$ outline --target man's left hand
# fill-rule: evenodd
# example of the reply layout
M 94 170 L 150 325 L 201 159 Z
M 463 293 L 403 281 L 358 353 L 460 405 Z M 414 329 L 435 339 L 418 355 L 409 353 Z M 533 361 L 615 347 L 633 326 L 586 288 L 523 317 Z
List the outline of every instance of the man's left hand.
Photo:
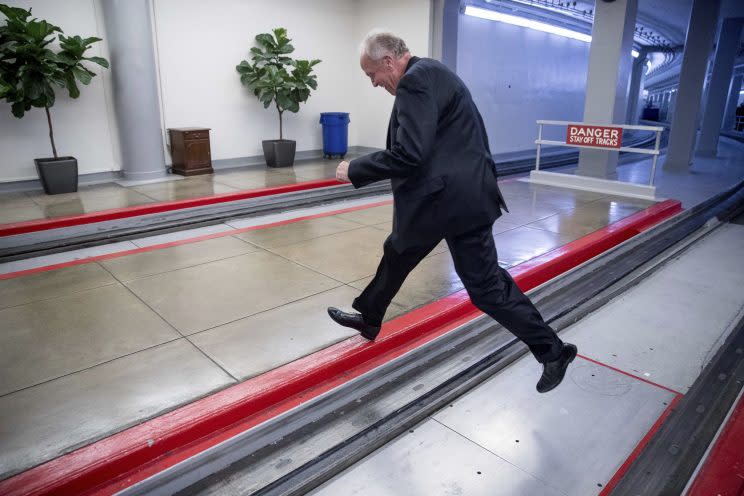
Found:
M 340 181 L 346 182 L 350 182 L 348 174 L 349 162 L 345 161 L 341 161 L 336 170 L 336 179 Z

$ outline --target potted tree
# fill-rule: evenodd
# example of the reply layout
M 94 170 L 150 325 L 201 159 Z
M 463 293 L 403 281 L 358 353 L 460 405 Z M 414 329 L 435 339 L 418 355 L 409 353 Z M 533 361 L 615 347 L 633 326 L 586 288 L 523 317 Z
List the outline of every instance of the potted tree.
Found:
M 293 166 L 296 147 L 296 141 L 283 139 L 283 125 L 282 118 L 284 111 L 299 112 L 299 105 L 307 100 L 312 90 L 317 89 L 316 76 L 312 74 L 312 68 L 321 60 L 296 60 L 287 56 L 295 50 L 287 36 L 287 30 L 283 28 L 275 28 L 272 33 L 263 33 L 254 37 L 258 46 L 251 49 L 253 63 L 243 60 L 236 67 L 242 84 L 251 90 L 266 109 L 274 102 L 279 116 L 279 140 L 264 140 L 262 144 L 266 162 L 269 167 Z
M 50 109 L 55 104 L 55 87 L 66 88 L 71 98 L 78 98 L 80 93 L 77 83 L 89 84 L 95 74 L 81 63 L 89 61 L 105 68 L 109 67 L 108 61 L 101 57 L 84 57 L 92 43 L 102 40 L 94 37 L 84 38 L 77 36 L 65 37 L 60 28 L 43 20 L 29 19 L 32 11 L 0 4 L 0 11 L 6 18 L 6 23 L 0 27 L 0 98 L 11 104 L 11 113 L 21 119 L 32 107 L 45 108 L 53 157 L 34 159 L 44 189 L 47 194 L 57 194 L 77 191 L 78 179 L 76 158 L 68 156 L 59 157 L 55 145 Z M 55 51 L 48 46 L 56 40 L 55 33 L 59 34 L 59 48 Z

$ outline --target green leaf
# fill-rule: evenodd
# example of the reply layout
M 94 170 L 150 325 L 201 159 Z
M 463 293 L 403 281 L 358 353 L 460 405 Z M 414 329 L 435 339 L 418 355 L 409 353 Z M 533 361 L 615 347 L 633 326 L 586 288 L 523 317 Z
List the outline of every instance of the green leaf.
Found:
M 24 102 L 20 101 L 22 102 L 16 102 L 12 104 L 11 111 L 14 116 L 18 118 L 22 118 L 24 116 L 25 112 L 25 107 Z
M 13 86 L 2 79 L 2 75 L 0 73 L 0 98 L 4 98 L 13 90 Z
M 82 45 L 88 47 L 93 43 L 97 42 L 102 41 L 102 39 L 97 37 L 89 37 L 82 40 Z
M 0 4 L 0 11 L 10 20 L 25 21 L 31 15 L 31 11 L 20 8 L 12 7 L 2 4 Z
M 277 45 L 272 35 L 267 33 L 256 35 L 255 39 L 258 44 L 264 47 L 268 50 L 275 49 Z
M 66 79 L 66 86 L 68 93 L 71 98 L 79 98 L 80 92 L 76 82 L 75 78 L 72 73 L 68 73 Z
M 109 63 L 106 59 L 102 57 L 95 56 L 93 57 L 87 57 L 83 59 L 97 64 L 105 68 L 109 68 Z
M 298 90 L 297 94 L 298 96 L 296 99 L 297 101 L 304 102 L 309 98 L 310 92 L 309 90 L 305 89 L 300 89 L 302 90 Z
M 26 94 L 30 100 L 36 100 L 40 98 L 45 94 L 46 86 L 43 80 L 35 79 L 29 82 L 29 83 L 24 85 Z
M 74 66 L 79 62 L 76 58 L 72 56 L 68 53 L 63 53 L 57 54 L 52 54 L 57 61 L 69 66 Z
M 279 103 L 280 108 L 284 109 L 288 108 L 292 106 L 293 102 L 289 94 L 284 92 L 282 92 L 277 94 L 276 98 L 278 105 Z
M 244 60 L 243 60 L 236 66 L 236 70 L 241 74 L 250 74 L 254 73 L 255 69 L 254 68 L 251 64 Z
M 42 42 L 49 36 L 55 32 L 61 32 L 60 28 L 41 20 L 43 21 L 32 21 L 27 24 L 26 31 L 33 40 L 38 42 Z
M 76 79 L 80 81 L 82 84 L 87 85 L 91 82 L 93 73 L 83 68 L 79 67 L 72 67 L 72 73 Z
M 34 106 L 39 107 L 52 107 L 54 104 L 56 99 L 54 91 L 51 85 L 46 84 L 44 90 L 44 96 L 35 102 Z
M 18 42 L 15 40 L 11 40 L 9 41 L 0 43 L 0 59 L 9 57 L 10 55 L 14 53 L 15 47 Z M 0 38 L 1 42 L 4 38 Z

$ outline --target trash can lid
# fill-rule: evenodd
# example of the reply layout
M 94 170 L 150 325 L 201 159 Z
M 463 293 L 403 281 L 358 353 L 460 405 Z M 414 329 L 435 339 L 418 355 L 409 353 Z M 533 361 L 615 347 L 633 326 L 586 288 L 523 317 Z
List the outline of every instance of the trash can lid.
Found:
M 339 112 L 325 112 L 320 114 L 320 123 L 322 124 L 326 122 L 340 122 L 338 121 L 346 122 L 350 122 L 349 113 Z

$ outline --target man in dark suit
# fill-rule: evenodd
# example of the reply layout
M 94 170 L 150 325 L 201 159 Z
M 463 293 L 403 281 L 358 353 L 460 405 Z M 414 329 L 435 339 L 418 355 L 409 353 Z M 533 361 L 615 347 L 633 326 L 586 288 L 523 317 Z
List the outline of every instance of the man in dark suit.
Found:
M 522 293 L 506 270 L 499 266 L 491 227 L 506 206 L 498 186 L 496 168 L 491 156 L 484 124 L 467 88 L 457 75 L 436 60 L 411 56 L 403 40 L 389 33 L 372 33 L 364 40 L 360 61 L 361 67 L 375 87 L 383 86 L 395 99 L 389 125 L 386 149 L 338 165 L 336 175 L 339 180 L 351 182 L 357 188 L 379 180 L 391 179 L 394 199 L 393 230 L 384 244 L 384 254 L 374 278 L 351 306 L 361 313 L 348 313 L 332 307 L 328 309 L 329 316 L 339 324 L 359 330 L 364 337 L 373 341 L 379 332 L 386 309 L 410 272 L 443 238 L 447 242 L 458 274 L 475 306 L 496 320 L 527 344 L 538 361 L 544 364 L 543 373 L 537 385 L 538 392 L 547 392 L 559 384 L 577 351 L 574 345 L 564 344 L 545 322 L 529 299 Z

